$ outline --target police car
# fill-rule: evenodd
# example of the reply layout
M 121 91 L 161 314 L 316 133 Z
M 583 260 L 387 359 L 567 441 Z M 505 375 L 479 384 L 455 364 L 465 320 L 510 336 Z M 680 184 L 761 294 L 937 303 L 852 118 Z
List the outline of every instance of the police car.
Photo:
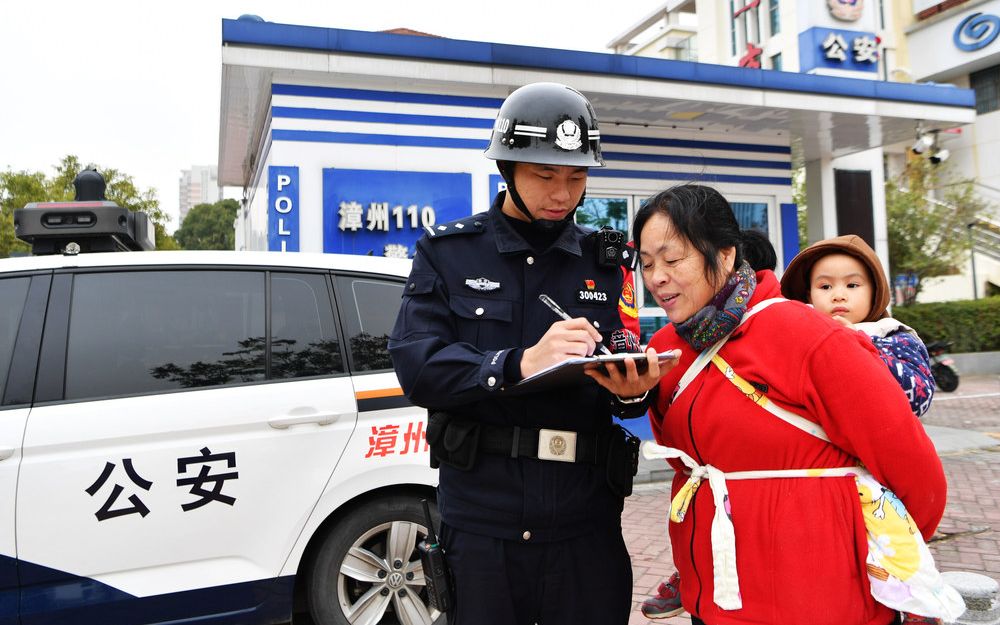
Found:
M 147 222 L 119 213 L 114 237 L 92 237 L 118 208 L 109 202 L 73 203 L 70 217 L 59 216 L 65 206 L 40 203 L 18 212 L 18 234 L 38 250 L 62 253 L 0 260 L 0 495 L 7 504 L 0 506 L 0 623 L 207 623 L 426 624 L 445 620 L 428 606 L 423 572 L 415 545 L 427 534 L 420 499 L 433 499 L 437 473 L 429 468 L 425 411 L 407 403 L 400 389 L 386 349 L 410 261 L 356 256 L 219 252 L 138 252 L 73 254 L 80 249 L 141 248 Z

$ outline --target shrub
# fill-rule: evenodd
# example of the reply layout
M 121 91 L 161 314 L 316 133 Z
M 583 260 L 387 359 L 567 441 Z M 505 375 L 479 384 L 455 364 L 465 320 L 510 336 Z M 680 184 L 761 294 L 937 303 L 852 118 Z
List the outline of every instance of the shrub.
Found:
M 937 340 L 946 340 L 954 343 L 950 350 L 956 353 L 990 351 L 1000 350 L 1000 295 L 976 300 L 964 300 L 948 302 L 919 304 L 893 307 L 892 312 L 893 317 L 915 329 L 925 343 Z

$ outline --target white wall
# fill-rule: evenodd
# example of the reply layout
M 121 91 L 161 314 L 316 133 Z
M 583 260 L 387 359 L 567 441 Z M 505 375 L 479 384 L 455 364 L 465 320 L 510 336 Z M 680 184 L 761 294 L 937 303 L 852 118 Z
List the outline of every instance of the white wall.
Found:
M 925 279 L 922 290 L 916 301 L 921 303 L 973 299 L 972 274 L 971 263 L 967 261 L 962 266 L 962 274 Z M 987 281 L 1000 286 L 1000 263 L 978 253 L 975 258 L 976 280 L 979 299 L 984 297 Z
M 986 67 L 1000 63 L 1000 37 L 993 40 L 989 45 L 975 51 L 964 51 L 955 46 L 953 39 L 956 30 L 964 19 L 977 12 L 1000 17 L 1000 0 L 990 0 L 986 2 L 967 2 L 963 9 L 916 23 L 909 29 L 908 44 L 910 68 L 915 80 L 947 81 L 958 75 L 968 74 L 975 69 Z M 972 40 L 962 39 L 968 42 Z
M 730 50 L 730 26 L 728 2 L 720 2 L 716 0 L 696 0 L 696 12 L 698 20 L 698 32 L 699 62 L 717 64 L 730 65 L 732 57 Z

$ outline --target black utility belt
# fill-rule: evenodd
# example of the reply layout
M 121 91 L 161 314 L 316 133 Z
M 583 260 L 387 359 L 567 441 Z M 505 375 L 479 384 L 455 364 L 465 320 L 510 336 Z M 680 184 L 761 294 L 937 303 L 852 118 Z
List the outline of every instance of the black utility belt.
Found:
M 590 464 L 605 468 L 609 488 L 620 497 L 628 496 L 632 490 L 632 479 L 638 469 L 639 439 L 620 426 L 611 425 L 596 432 L 578 432 L 570 430 L 540 429 L 512 426 L 500 426 L 469 419 L 444 411 L 436 411 L 429 414 L 426 437 L 430 447 L 430 466 L 437 469 L 442 463 L 461 471 L 474 470 L 478 453 L 520 458 L 530 458 L 548 461 Z
M 481 427 L 478 444 L 479 450 L 485 453 L 508 456 L 512 458 L 530 458 L 549 461 L 592 464 L 597 465 L 606 459 L 606 452 L 602 453 L 601 437 L 597 434 L 565 430 L 528 428 L 516 426 L 497 426 L 483 423 Z

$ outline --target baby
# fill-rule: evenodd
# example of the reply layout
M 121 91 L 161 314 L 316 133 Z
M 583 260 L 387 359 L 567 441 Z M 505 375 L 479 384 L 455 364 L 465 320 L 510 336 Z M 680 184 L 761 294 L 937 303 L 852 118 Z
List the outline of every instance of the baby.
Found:
M 817 310 L 827 314 L 846 326 L 867 334 L 879 351 L 881 357 L 906 394 L 912 410 L 919 419 L 929 408 L 935 387 L 926 348 L 914 330 L 888 316 L 889 286 L 880 262 L 873 249 L 857 235 L 845 235 L 816 242 L 798 254 L 788 266 L 781 279 L 782 294 L 787 298 L 811 304 Z
M 881 357 L 906 394 L 912 411 L 919 418 L 928 411 L 935 387 L 926 348 L 914 331 L 888 315 L 889 285 L 877 255 L 865 241 L 856 235 L 845 235 L 820 241 L 805 249 L 792 260 L 781 279 L 782 294 L 787 298 L 806 302 L 846 326 L 865 333 L 871 338 Z M 937 619 L 903 612 L 903 623 L 942 623 Z

